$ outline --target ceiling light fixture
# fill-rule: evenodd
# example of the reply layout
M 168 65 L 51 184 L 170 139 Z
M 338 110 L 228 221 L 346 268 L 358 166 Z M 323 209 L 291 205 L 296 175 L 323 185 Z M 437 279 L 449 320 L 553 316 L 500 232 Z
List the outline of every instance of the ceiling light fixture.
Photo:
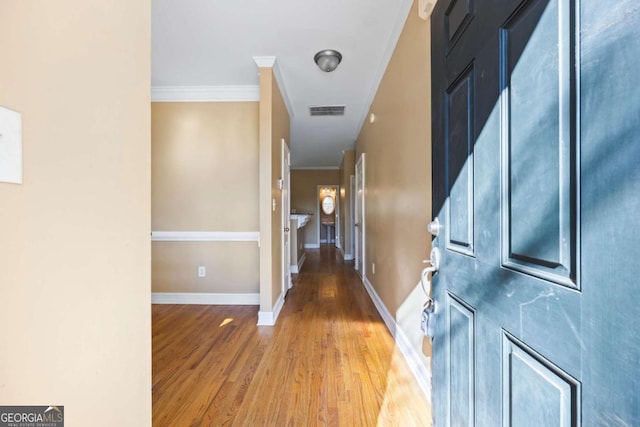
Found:
M 314 57 L 315 62 L 321 70 L 327 72 L 331 72 L 335 70 L 340 63 L 342 59 L 342 55 L 338 51 L 330 49 L 326 49 L 318 52 Z

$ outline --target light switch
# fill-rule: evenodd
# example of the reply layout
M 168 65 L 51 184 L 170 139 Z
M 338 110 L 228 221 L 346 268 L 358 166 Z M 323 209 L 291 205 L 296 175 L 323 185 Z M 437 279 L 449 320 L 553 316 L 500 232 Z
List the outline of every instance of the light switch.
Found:
M 23 179 L 22 174 L 22 118 L 20 113 L 0 106 L 0 182 L 13 183 L 21 184 Z

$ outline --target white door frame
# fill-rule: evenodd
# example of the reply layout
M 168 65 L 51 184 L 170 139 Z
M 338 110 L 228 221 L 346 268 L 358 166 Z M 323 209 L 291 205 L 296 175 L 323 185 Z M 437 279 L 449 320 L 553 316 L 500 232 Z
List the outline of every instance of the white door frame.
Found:
M 356 184 L 355 175 L 350 175 L 350 192 L 349 196 L 350 212 L 350 229 L 346 231 L 350 234 L 350 246 L 347 251 L 354 257 L 352 258 L 355 259 L 355 243 L 356 233 L 354 225 L 355 223 L 355 200 Z
M 366 228 L 365 220 L 366 216 L 365 201 L 365 191 L 366 187 L 365 182 L 365 153 L 362 153 L 359 158 L 356 164 L 356 193 L 355 197 L 356 201 L 355 206 L 355 219 L 354 226 L 357 224 L 358 229 L 355 233 L 355 267 L 364 281 L 366 278 Z
M 285 295 L 288 289 L 292 288 L 291 269 L 291 264 L 290 207 L 290 151 L 284 138 L 281 140 L 282 146 L 281 151 L 282 155 L 281 168 L 281 226 L 282 270 L 282 294 Z
M 336 190 L 335 205 L 335 210 L 334 214 L 335 218 L 334 226 L 335 244 L 337 245 L 339 240 L 340 212 L 340 204 L 339 200 L 340 198 L 339 193 L 340 189 L 339 185 L 333 184 L 327 184 L 323 185 L 317 185 L 316 193 L 317 203 L 317 209 L 316 213 L 317 223 L 317 237 L 318 247 L 321 243 L 320 237 L 321 217 L 322 212 L 319 194 L 320 194 L 320 188 L 331 188 Z

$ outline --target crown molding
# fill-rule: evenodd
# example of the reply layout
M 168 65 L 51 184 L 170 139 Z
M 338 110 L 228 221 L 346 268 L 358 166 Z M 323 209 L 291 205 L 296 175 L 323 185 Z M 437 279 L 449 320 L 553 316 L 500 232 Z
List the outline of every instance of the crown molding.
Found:
M 294 113 L 290 99 L 288 95 L 282 74 L 278 63 L 275 56 L 254 56 L 253 58 L 258 68 L 272 68 L 273 73 L 279 88 L 286 107 L 287 111 L 289 115 L 290 119 L 294 117 Z
M 429 19 L 438 0 L 419 0 L 418 5 L 418 14 L 421 19 L 425 20 Z
M 276 57 L 274 56 L 255 56 L 253 57 L 254 61 L 259 68 L 273 68 L 276 62 Z
M 399 8 L 399 12 L 395 19 L 395 23 L 387 42 L 387 44 L 384 48 L 382 59 L 377 68 L 373 71 L 374 77 L 370 88 L 364 103 L 359 122 L 355 130 L 355 134 L 352 139 L 357 141 L 364 123 L 369 114 L 370 109 L 376 94 L 387 68 L 397 44 L 412 6 L 414 0 L 402 0 L 403 5 Z
M 151 102 L 255 102 L 259 101 L 259 86 L 255 85 L 236 85 L 234 86 L 155 86 L 151 88 Z

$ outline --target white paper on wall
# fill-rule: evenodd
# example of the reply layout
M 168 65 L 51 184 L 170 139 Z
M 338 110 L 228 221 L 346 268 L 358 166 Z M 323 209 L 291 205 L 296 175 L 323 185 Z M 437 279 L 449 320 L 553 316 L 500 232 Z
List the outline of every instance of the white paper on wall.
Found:
M 23 164 L 22 155 L 22 115 L 15 111 L 0 106 L 0 182 L 13 183 L 21 184 L 23 179 L 22 168 Z

